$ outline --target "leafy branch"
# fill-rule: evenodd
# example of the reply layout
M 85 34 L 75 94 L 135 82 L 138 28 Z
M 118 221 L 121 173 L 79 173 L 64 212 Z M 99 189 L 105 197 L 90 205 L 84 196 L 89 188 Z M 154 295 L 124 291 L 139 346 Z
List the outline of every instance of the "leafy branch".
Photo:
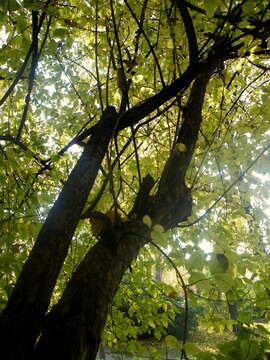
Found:
M 264 148 L 258 155 L 248 166 L 237 179 L 230 184 L 226 189 L 214 202 L 204 213 L 204 214 L 199 217 L 193 221 L 187 224 L 179 225 L 178 226 L 179 228 L 183 228 L 190 227 L 196 224 L 206 217 L 215 207 L 236 184 L 242 180 L 243 180 L 243 178 L 248 172 L 257 162 L 270 148 L 270 144 L 265 147 Z
M 29 88 L 31 89 L 30 85 L 33 80 L 30 80 L 35 72 L 37 58 L 37 52 L 36 48 L 38 39 L 38 36 L 41 30 L 43 22 L 45 18 L 45 13 L 44 11 L 40 17 L 40 20 L 38 26 L 36 23 L 36 16 L 37 16 L 36 12 L 32 12 L 34 13 L 33 18 L 33 36 L 31 44 L 25 58 L 23 63 L 17 73 L 15 78 L 10 86 L 6 92 L 0 100 L 0 106 L 2 106 L 14 89 L 21 78 L 25 70 L 32 53 L 35 53 L 36 55 L 33 55 L 33 59 L 31 67 L 32 69 L 32 73 L 29 79 Z

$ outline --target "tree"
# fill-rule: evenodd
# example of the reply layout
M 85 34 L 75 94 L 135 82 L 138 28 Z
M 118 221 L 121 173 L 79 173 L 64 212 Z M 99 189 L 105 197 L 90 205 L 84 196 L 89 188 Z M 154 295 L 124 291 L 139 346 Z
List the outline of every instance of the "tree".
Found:
M 110 307 L 124 274 L 143 248 L 162 240 L 165 247 L 176 240 L 178 232 L 171 236 L 169 231 L 181 226 L 184 239 L 192 239 L 196 252 L 189 264 L 194 282 L 198 263 L 198 238 L 203 232 L 223 234 L 230 223 L 239 235 L 246 231 L 245 219 L 250 217 L 248 212 L 255 212 L 256 205 L 251 205 L 252 191 L 247 192 L 247 175 L 251 167 L 267 160 L 269 121 L 267 116 L 269 95 L 267 71 L 269 24 L 269 5 L 267 0 L 217 1 L 167 1 L 145 0 L 141 2 L 127 1 L 71 1 L 64 3 L 55 1 L 7 0 L 1 4 L 1 33 L 5 39 L 2 44 L 1 99 L 2 118 L 1 133 L 2 192 L 3 258 L 2 288 L 8 293 L 8 300 L 1 314 L 0 322 L 2 347 L 7 359 L 95 359 Z M 217 253 L 225 251 L 230 263 L 237 255 L 232 253 L 240 243 L 227 228 L 231 240 L 223 250 L 220 241 Z M 206 216 L 214 209 L 209 218 L 218 220 L 218 224 L 207 223 Z M 75 261 L 72 271 L 64 272 L 70 261 Z M 80 150 L 73 151 L 75 144 L 80 146 Z

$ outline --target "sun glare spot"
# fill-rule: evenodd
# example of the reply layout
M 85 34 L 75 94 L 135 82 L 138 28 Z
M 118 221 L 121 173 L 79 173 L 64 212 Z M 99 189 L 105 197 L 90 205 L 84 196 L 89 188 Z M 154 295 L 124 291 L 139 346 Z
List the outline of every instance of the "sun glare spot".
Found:
M 213 247 L 212 243 L 208 241 L 205 239 L 204 239 L 199 243 L 199 247 L 206 253 L 210 253 L 213 252 Z

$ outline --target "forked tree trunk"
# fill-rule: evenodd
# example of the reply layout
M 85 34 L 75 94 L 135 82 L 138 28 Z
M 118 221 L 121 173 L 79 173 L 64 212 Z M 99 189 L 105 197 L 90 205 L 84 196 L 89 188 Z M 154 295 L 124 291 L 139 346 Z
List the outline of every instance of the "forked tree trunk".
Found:
M 57 305 L 45 316 L 56 281 L 84 206 L 111 138 L 116 133 L 123 128 L 126 120 L 128 127 L 132 110 L 119 117 L 112 106 L 106 109 L 86 146 L 83 154 L 72 172 L 59 197 L 55 203 L 40 233 L 32 251 L 23 269 L 7 306 L 0 316 L 0 338 L 2 342 L 2 352 L 6 354 L 5 360 L 48 359 L 83 360 L 95 359 L 110 306 L 121 279 L 125 271 L 149 237 L 149 229 L 141 221 L 145 213 L 151 217 L 153 224 L 161 224 L 168 230 L 191 215 L 191 193 L 185 184 L 185 175 L 191 161 L 202 119 L 201 114 L 206 87 L 213 65 L 209 65 L 207 71 L 198 76 L 198 70 L 206 69 L 205 65 L 191 68 L 179 79 L 143 104 L 134 108 L 134 123 L 153 111 L 154 105 L 159 106 L 180 91 L 181 86 L 186 87 L 195 78 L 183 117 L 183 123 L 178 135 L 177 142 L 185 145 L 186 151 L 174 149 L 165 166 L 156 194 L 152 196 L 148 195 L 155 181 L 149 176 L 145 177 L 132 210 L 132 220 L 112 226 L 108 232 L 102 234 L 98 242 L 87 254 L 75 273 Z
M 148 175 L 144 180 L 131 213 L 137 220 L 123 222 L 111 227 L 106 233 L 102 233 L 99 241 L 89 252 L 77 269 L 57 305 L 50 312 L 35 350 L 33 359 L 41 359 L 94 360 L 96 356 L 107 317 L 114 296 L 125 271 L 137 255 L 140 249 L 148 241 L 150 234 L 150 229 L 140 221 L 145 214 L 149 214 L 154 224 L 162 224 L 165 229 L 170 229 L 175 223 L 185 220 L 191 213 L 191 197 L 189 189 L 185 186 L 184 178 L 194 150 L 201 121 L 201 112 L 206 86 L 211 74 L 205 74 L 196 79 L 192 88 L 191 93 L 182 128 L 179 134 L 180 142 L 186 144 L 187 152 L 181 152 L 174 150 L 165 167 L 156 195 L 150 197 L 149 193 L 154 184 L 153 179 Z
M 99 241 L 85 257 L 67 286 L 60 301 L 51 311 L 41 337 L 34 353 L 34 359 L 44 360 L 53 359 L 94 360 L 97 354 L 102 334 L 110 307 L 117 289 L 125 271 L 137 255 L 139 250 L 144 244 L 149 234 L 149 229 L 139 221 L 121 223 L 119 228 L 107 233 L 103 234 Z

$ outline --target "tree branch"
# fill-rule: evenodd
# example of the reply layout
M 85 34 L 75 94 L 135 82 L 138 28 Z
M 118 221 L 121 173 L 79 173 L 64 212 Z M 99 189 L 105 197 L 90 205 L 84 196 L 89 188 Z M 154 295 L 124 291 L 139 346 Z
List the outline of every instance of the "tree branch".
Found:
M 12 83 L 4 95 L 0 100 L 0 106 L 4 104 L 4 103 L 12 92 L 19 81 L 21 79 L 28 62 L 31 55 L 34 50 L 35 46 L 35 42 L 36 41 L 32 40 L 31 44 L 25 58 L 23 63 L 18 71 L 16 76 Z M 45 13 L 43 11 L 43 13 L 41 16 L 39 25 L 37 31 L 37 33 L 39 33 L 41 29 L 45 17 Z
M 134 42 L 135 44 L 134 59 L 136 59 L 139 48 L 139 44 L 140 36 L 142 33 L 142 29 L 145 17 L 145 14 L 147 6 L 149 0 L 144 0 L 142 7 L 141 12 L 139 23 Z
M 149 39 L 143 28 L 142 24 L 141 24 L 133 10 L 130 6 L 127 0 L 124 0 L 124 1 L 132 16 L 136 22 L 140 31 L 144 36 L 147 43 L 152 54 L 158 69 L 159 74 L 162 85 L 164 87 L 166 86 L 165 81 L 164 81 L 162 72 L 158 59 L 154 50 L 154 48 L 151 44 Z
M 100 235 L 100 240 L 90 250 L 86 255 L 74 273 L 71 280 L 65 289 L 60 300 L 52 309 L 48 315 L 42 334 L 38 340 L 35 350 L 34 358 L 42 360 L 53 358 L 61 359 L 72 358 L 77 359 L 82 358 L 82 354 L 85 359 L 94 360 L 96 356 L 110 306 L 124 273 L 138 254 L 141 247 L 146 243 L 149 238 L 149 228 L 140 221 L 133 220 L 121 223 L 108 231 Z M 47 345 L 53 343 L 53 347 Z
M 216 67 L 219 62 L 228 58 L 231 54 L 226 57 L 223 53 L 222 55 L 217 54 L 214 56 L 212 56 L 204 62 L 202 62 L 195 64 L 189 65 L 183 74 L 176 80 L 169 85 L 164 88 L 158 93 L 150 97 L 146 100 L 127 111 L 119 117 L 115 131 L 116 133 L 128 127 L 137 123 L 141 120 L 146 117 L 154 111 L 164 104 L 169 100 L 183 91 L 194 81 L 198 75 L 209 71 L 210 68 Z
M 192 4 L 187 1 L 183 0 L 182 1 L 185 5 L 188 8 L 204 15 L 206 15 L 206 11 L 204 9 L 200 8 L 199 7 Z
M 21 121 L 19 127 L 16 139 L 19 140 L 21 136 L 22 131 L 25 124 L 28 111 L 29 107 L 32 90 L 34 85 L 34 81 L 36 69 L 38 64 L 38 27 L 39 29 L 38 22 L 38 12 L 36 11 L 32 11 L 32 41 L 33 45 L 32 54 L 32 59 L 30 71 L 29 76 L 28 90 L 27 94 L 25 98 L 25 104 Z
M 6 141 L 11 142 L 16 145 L 17 145 L 24 151 L 29 151 L 34 159 L 41 164 L 45 166 L 48 166 L 48 161 L 45 160 L 40 158 L 40 157 L 31 151 L 24 143 L 19 140 L 17 140 L 17 138 L 10 135 L 0 135 L 0 141 Z
M 130 213 L 130 217 L 134 216 L 141 218 L 147 213 L 147 207 L 148 209 L 147 203 L 149 200 L 149 194 L 155 183 L 155 182 L 149 173 L 143 180 L 138 193 L 133 207 Z
M 111 12 L 112 16 L 113 26 L 115 37 L 120 66 L 121 67 L 117 69 L 117 74 L 118 86 L 122 96 L 119 110 L 120 114 L 124 112 L 129 104 L 129 99 L 128 95 L 129 89 L 129 84 L 126 78 L 126 76 L 124 68 L 120 42 L 118 34 L 118 30 L 115 19 L 114 9 L 112 0 L 110 0 L 110 4 Z
M 173 4 L 174 2 L 178 8 L 182 18 L 184 24 L 185 30 L 187 36 L 189 49 L 189 57 L 190 63 L 195 63 L 198 59 L 198 50 L 197 39 L 192 19 L 190 15 L 186 4 L 185 1 L 181 0 L 172 0 Z
M 95 64 L 96 70 L 97 86 L 98 90 L 99 98 L 101 109 L 103 112 L 104 108 L 102 96 L 102 91 L 99 73 L 99 69 L 98 52 L 98 36 L 97 38 L 98 32 L 98 0 L 96 0 L 95 9 L 95 47 L 94 45 L 95 51 Z
M 8 141 L 13 143 L 19 146 L 22 150 L 27 151 L 29 150 L 27 146 L 16 138 L 10 135 L 0 135 L 0 141 Z
M 192 87 L 187 105 L 183 112 L 183 123 L 179 131 L 176 145 L 166 164 L 161 177 L 158 188 L 157 193 L 154 197 L 154 203 L 149 214 L 153 222 L 160 224 L 166 229 L 172 228 L 179 222 L 184 220 L 191 215 L 192 204 L 191 191 L 185 184 L 185 176 L 194 152 L 196 143 L 202 120 L 202 107 L 207 85 L 211 75 L 211 68 L 208 72 L 197 77 Z

